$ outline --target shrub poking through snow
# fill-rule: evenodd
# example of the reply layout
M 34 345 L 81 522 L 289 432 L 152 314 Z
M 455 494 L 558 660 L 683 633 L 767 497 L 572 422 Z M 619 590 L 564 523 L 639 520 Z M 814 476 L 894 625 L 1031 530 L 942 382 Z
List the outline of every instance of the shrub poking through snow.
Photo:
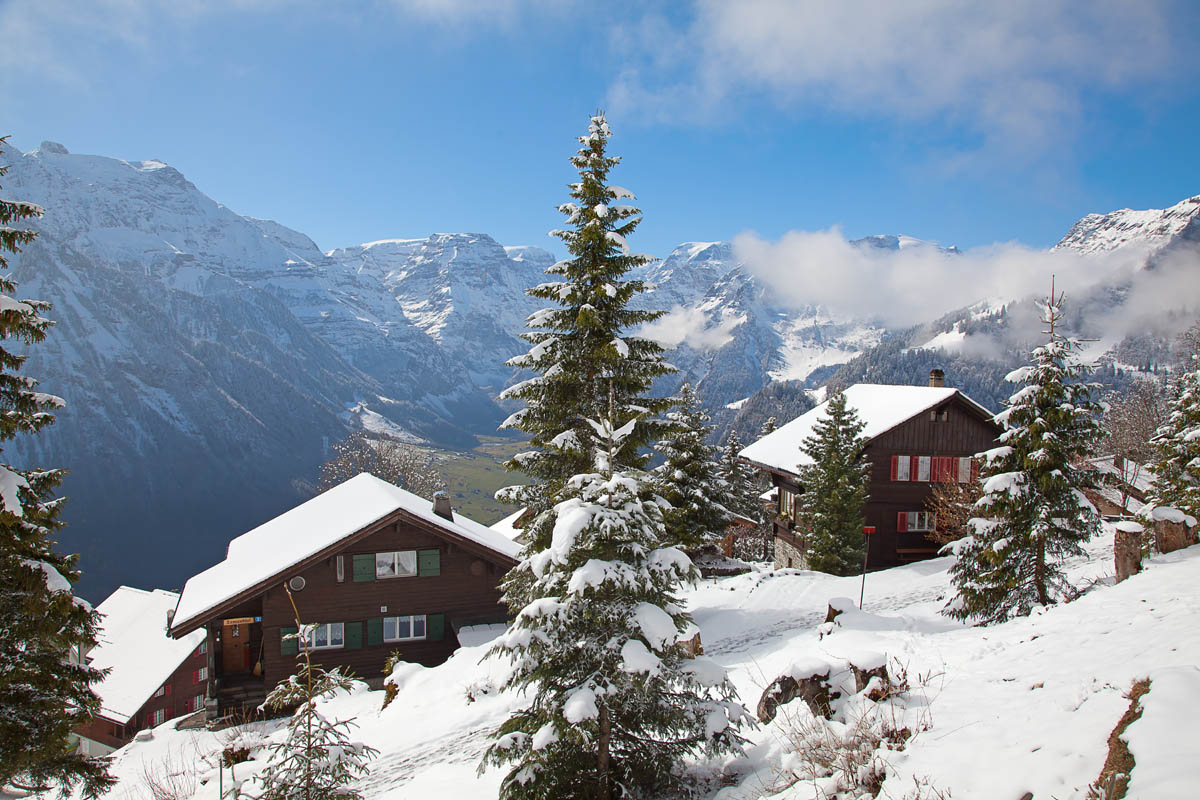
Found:
M 377 749 L 350 740 L 349 733 L 355 726 L 352 720 L 331 720 L 320 711 L 319 704 L 341 692 L 349 692 L 354 682 L 337 669 L 326 671 L 312 664 L 308 648 L 303 646 L 304 639 L 315 626 L 302 624 L 296 611 L 298 633 L 292 635 L 301 641 L 301 661 L 296 672 L 273 689 L 264 705 L 277 710 L 295 709 L 288 723 L 286 738 L 270 745 L 266 765 L 255 779 L 261 786 L 261 800 L 361 800 L 361 794 L 350 785 L 368 772 L 367 762 L 379 753 Z M 284 588 L 291 600 L 291 593 L 285 583 Z
M 968 535 L 944 548 L 958 557 L 950 572 L 956 593 L 945 609 L 949 617 L 995 623 L 1074 596 L 1061 565 L 1066 558 L 1083 555 L 1082 545 L 1099 531 L 1100 517 L 1081 490 L 1094 486 L 1094 474 L 1075 465 L 1099 439 L 1098 405 L 1091 399 L 1097 385 L 1083 382 L 1089 370 L 1077 361 L 1078 341 L 1063 337 L 1057 326 L 1062 318 L 1062 295 L 1052 295 L 1040 303 L 1050 341 L 1032 351 L 1029 365 L 1011 372 L 1006 379 L 1022 385 L 994 420 L 1005 427 L 997 447 L 984 453 L 981 474 L 983 494 L 976 504 Z
M 96 797 L 114 782 L 107 772 L 108 759 L 88 758 L 69 740 L 73 727 L 87 722 L 100 711 L 100 702 L 91 688 L 105 673 L 70 658 L 74 652 L 86 652 L 96 644 L 97 613 L 72 595 L 72 585 L 82 574 L 76 569 L 77 557 L 56 554 L 52 537 L 62 524 L 58 517 L 64 500 L 53 495 L 65 472 L 55 469 L 19 469 L 0 462 L 0 638 L 0 789 L 10 784 L 23 790 L 69 789 L 80 785 L 85 797 Z M 51 322 L 43 316 L 51 306 L 43 301 L 14 299 L 16 284 L 1 272 L 8 268 L 4 253 L 17 253 L 36 237 L 36 232 L 16 226 L 24 220 L 42 216 L 42 208 L 27 202 L 0 200 L 0 443 L 37 432 L 54 421 L 54 411 L 65 405 L 60 398 L 34 390 L 38 381 L 19 374 L 30 346 L 43 340 Z M 40 451 L 31 442 L 28 451 Z
M 751 719 L 735 698 L 723 668 L 704 658 L 689 658 L 678 644 L 698 632 L 679 600 L 680 585 L 695 578 L 695 567 L 681 549 L 665 545 L 664 501 L 653 493 L 649 475 L 640 471 L 613 469 L 612 458 L 634 426 L 629 422 L 616 430 L 611 420 L 589 423 L 596 471 L 575 476 L 561 489 L 551 510 L 552 538 L 549 547 L 529 554 L 517 569 L 528 571 L 531 597 L 492 651 L 508 656 L 515 666 L 504 688 L 532 694 L 530 706 L 517 711 L 499 728 L 482 764 L 514 765 L 501 783 L 501 798 L 618 797 L 681 796 L 681 759 L 698 753 L 713 756 L 740 751 L 743 740 L 737 729 Z

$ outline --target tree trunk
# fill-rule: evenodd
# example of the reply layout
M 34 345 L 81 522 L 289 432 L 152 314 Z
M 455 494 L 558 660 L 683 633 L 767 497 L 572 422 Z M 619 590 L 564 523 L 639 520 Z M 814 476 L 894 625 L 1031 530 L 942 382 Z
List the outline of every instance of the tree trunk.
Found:
M 1139 572 L 1141 568 L 1141 552 L 1143 535 L 1133 531 L 1127 531 L 1118 529 L 1115 534 L 1114 543 L 1114 555 L 1116 578 L 1118 583 Z
M 599 733 L 597 743 L 598 749 L 597 760 L 598 782 L 597 796 L 598 800 L 610 800 L 611 792 L 610 779 L 609 749 L 611 732 L 607 706 L 601 705 L 599 711 Z
M 1036 592 L 1039 604 L 1044 606 L 1049 605 L 1049 599 L 1046 587 L 1045 566 L 1045 542 L 1039 542 L 1037 546 L 1035 572 L 1034 576 Z

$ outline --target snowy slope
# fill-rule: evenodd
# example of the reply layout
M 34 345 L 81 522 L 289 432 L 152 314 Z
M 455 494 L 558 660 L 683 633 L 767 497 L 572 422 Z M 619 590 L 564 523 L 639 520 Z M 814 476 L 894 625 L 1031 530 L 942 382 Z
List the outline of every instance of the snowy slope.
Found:
M 755 705 L 765 685 L 797 662 L 861 660 L 865 653 L 885 654 L 894 673 L 903 668 L 910 684 L 903 721 L 912 724 L 914 735 L 902 751 L 881 751 L 889 770 L 880 797 L 905 798 L 918 778 L 948 796 L 986 800 L 1016 800 L 1031 791 L 1034 798 L 1082 799 L 1104 763 L 1108 736 L 1129 703 L 1125 696 L 1134 680 L 1148 676 L 1155 680 L 1144 702 L 1146 724 L 1127 733 L 1140 764 L 1133 769 L 1132 800 L 1184 800 L 1200 777 L 1200 764 L 1186 755 L 1188 743 L 1163 733 L 1195 731 L 1200 712 L 1196 664 L 1200 662 L 1200 629 L 1193 623 L 1200 577 L 1200 546 L 1154 558 L 1145 572 L 1113 587 L 1111 532 L 1108 528 L 1068 570 L 1076 584 L 1089 588 L 1080 600 L 999 626 L 970 629 L 939 615 L 948 587 L 946 558 L 872 574 L 867 578 L 865 612 L 847 611 L 828 636 L 820 631 L 830 599 L 858 595 L 859 580 L 793 570 L 769 571 L 703 582 L 686 596 L 710 656 L 728 668 L 745 704 Z M 486 644 L 459 650 L 446 664 L 432 669 L 402 663 L 392 675 L 400 690 L 390 707 L 380 711 L 383 693 L 363 690 L 325 705 L 328 714 L 357 718 L 357 736 L 382 751 L 360 786 L 367 800 L 434 797 L 495 798 L 501 774 L 496 768 L 475 774 L 490 733 L 523 698 L 497 693 L 506 665 L 484 656 Z M 734 800 L 766 797 L 806 800 L 821 796 L 811 782 L 787 783 L 796 763 L 790 752 L 790 727 L 809 718 L 800 700 L 784 706 L 774 721 L 751 732 L 747 757 L 722 766 L 734 784 L 708 796 Z M 135 742 L 116 754 L 114 770 L 122 781 L 109 797 L 133 799 L 144 790 L 144 775 L 172 764 L 184 773 L 182 754 L 198 770 L 233 733 L 175 732 L 169 721 L 149 741 Z M 179 799 L 217 800 L 216 780 L 190 787 Z M 252 736 L 270 736 L 278 723 L 255 726 Z M 240 768 L 243 779 L 257 769 L 252 761 Z
M 1194 234 L 1200 226 L 1200 196 L 1194 196 L 1166 209 L 1151 209 L 1141 210 L 1123 209 L 1103 214 L 1090 214 L 1079 220 L 1055 247 L 1056 250 L 1069 250 L 1085 254 L 1098 254 L 1133 246 L 1144 248 L 1148 254 L 1160 249 L 1178 237 L 1186 235 L 1190 228 Z

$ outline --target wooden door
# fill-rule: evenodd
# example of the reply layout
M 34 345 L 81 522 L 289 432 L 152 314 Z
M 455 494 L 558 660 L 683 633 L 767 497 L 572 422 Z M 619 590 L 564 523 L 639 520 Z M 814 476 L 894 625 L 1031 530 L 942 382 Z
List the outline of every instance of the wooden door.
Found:
M 248 672 L 251 668 L 250 659 L 250 631 L 251 623 L 243 621 L 224 621 L 222 625 L 222 670 L 224 674 Z

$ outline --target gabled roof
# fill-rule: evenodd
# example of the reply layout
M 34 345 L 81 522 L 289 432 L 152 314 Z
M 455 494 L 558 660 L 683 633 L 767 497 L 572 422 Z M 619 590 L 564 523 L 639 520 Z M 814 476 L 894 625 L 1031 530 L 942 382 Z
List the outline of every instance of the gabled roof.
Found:
M 459 514 L 451 521 L 433 513 L 431 502 L 367 473 L 362 473 L 230 541 L 225 560 L 189 579 L 185 586 L 172 622 L 172 635 L 198 623 L 205 614 L 275 577 L 287 572 L 308 559 L 336 546 L 344 540 L 399 512 L 439 529 L 450 538 L 479 546 L 510 560 L 516 561 L 520 546 L 494 531 Z
M 101 702 L 101 716 L 121 724 L 127 723 L 206 637 L 201 629 L 179 639 L 171 639 L 166 632 L 167 613 L 175 608 L 180 595 L 163 590 L 146 591 L 122 585 L 95 609 L 101 616 L 97 644 L 87 655 L 90 665 L 97 668 L 110 668 L 111 672 L 93 688 Z
M 844 391 L 848 407 L 854 409 L 865 424 L 862 434 L 869 442 L 899 425 L 957 396 L 982 417 L 991 420 L 992 412 L 954 388 L 871 384 L 855 384 Z M 739 456 L 744 460 L 762 468 L 795 474 L 800 467 L 812 461 L 801 451 L 801 445 L 812 433 L 817 422 L 826 416 L 828 400 L 740 451 Z

